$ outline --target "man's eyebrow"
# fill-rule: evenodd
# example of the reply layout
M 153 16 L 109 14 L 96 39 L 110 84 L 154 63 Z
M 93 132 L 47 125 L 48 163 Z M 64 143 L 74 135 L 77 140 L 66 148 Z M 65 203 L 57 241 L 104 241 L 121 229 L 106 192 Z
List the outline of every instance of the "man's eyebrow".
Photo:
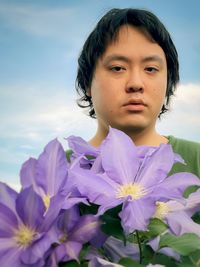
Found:
M 116 60 L 123 61 L 127 63 L 130 63 L 131 61 L 131 59 L 123 55 L 117 54 L 111 54 L 113 55 L 109 55 L 103 59 L 105 65 L 106 64 L 107 64 L 111 62 L 112 61 Z M 153 61 L 157 62 L 161 64 L 164 64 L 164 60 L 160 56 L 156 55 L 151 55 L 146 57 L 145 57 L 140 60 L 144 63 Z
M 112 61 L 116 60 L 123 61 L 127 63 L 130 63 L 131 60 L 127 57 L 119 54 L 114 54 L 106 56 L 103 60 L 104 64 L 107 64 Z
M 161 64 L 164 64 L 164 62 L 163 58 L 157 55 L 153 55 L 145 57 L 142 59 L 142 62 L 146 63 L 147 62 L 151 62 L 152 61 L 157 62 Z

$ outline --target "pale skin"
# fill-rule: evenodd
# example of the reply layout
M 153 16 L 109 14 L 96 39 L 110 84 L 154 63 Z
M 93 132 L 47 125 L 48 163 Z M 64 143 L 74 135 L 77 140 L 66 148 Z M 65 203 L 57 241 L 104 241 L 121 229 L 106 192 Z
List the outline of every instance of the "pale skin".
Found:
M 166 58 L 164 52 L 160 46 L 149 38 L 136 28 L 129 26 L 121 26 L 117 39 L 109 44 L 104 54 L 98 59 L 90 88 L 88 89 L 88 93 L 91 97 L 97 118 L 98 127 L 95 136 L 88 142 L 93 146 L 98 147 L 108 134 L 109 126 L 119 129 L 127 133 L 136 145 L 143 145 L 156 146 L 168 142 L 167 138 L 156 132 L 156 122 L 161 109 L 164 103 L 165 99 L 167 84 L 167 67 Z

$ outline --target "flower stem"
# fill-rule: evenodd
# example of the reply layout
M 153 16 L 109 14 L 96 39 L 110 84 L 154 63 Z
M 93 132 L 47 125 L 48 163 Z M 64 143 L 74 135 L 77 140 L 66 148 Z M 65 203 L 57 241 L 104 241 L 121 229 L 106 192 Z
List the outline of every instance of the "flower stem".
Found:
M 139 248 L 140 258 L 139 264 L 140 263 L 141 265 L 142 261 L 142 249 L 139 235 L 139 233 L 136 229 L 135 233 L 136 231 L 136 236 Z

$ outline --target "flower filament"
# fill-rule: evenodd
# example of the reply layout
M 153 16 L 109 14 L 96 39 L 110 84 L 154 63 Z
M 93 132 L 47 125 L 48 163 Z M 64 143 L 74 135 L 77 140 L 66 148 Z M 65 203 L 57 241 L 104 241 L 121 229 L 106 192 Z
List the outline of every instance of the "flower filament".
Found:
M 45 206 L 46 210 L 48 210 L 50 203 L 50 195 L 46 194 L 48 195 L 44 195 L 43 200 L 43 202 Z
M 116 196 L 118 197 L 116 198 L 123 198 L 129 196 L 131 196 L 133 200 L 136 200 L 142 198 L 145 194 L 146 196 L 147 192 L 143 186 L 137 183 L 127 183 L 129 184 L 122 185 L 118 188 Z
M 154 217 L 161 219 L 165 218 L 166 216 L 170 211 L 170 209 L 167 203 L 157 201 L 156 204 L 156 211 L 154 215 Z
M 16 230 L 14 238 L 18 245 L 21 247 L 25 248 L 31 244 L 36 234 L 35 230 L 32 229 L 24 225 L 22 225 Z

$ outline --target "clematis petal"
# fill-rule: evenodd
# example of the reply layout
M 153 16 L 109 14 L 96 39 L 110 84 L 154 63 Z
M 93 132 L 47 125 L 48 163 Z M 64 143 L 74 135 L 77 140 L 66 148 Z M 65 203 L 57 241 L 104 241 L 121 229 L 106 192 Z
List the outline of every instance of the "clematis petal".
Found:
M 131 258 L 135 260 L 139 260 L 139 249 L 137 244 L 131 243 L 127 241 L 125 246 L 123 241 L 110 236 L 106 241 L 103 247 L 105 250 L 106 255 L 114 262 L 118 262 L 121 258 L 125 258 L 126 257 Z
M 50 235 L 47 234 L 49 233 L 45 233 L 41 238 L 37 240 L 30 246 L 25 250 L 24 249 L 21 253 L 20 259 L 21 258 L 22 263 L 28 266 L 29 265 L 36 264 L 44 257 L 45 253 L 46 252 L 47 252 L 51 245 L 55 240 L 52 240 Z
M 187 199 L 186 208 L 185 210 L 190 217 L 192 217 L 194 213 L 199 212 L 200 212 L 200 189 L 199 189 L 195 192 L 190 194 L 188 198 Z
M 76 260 L 78 261 L 79 254 L 81 250 L 82 246 L 83 245 L 77 242 L 71 241 L 67 241 L 69 242 L 64 243 L 61 245 L 60 245 L 55 249 L 56 257 L 60 263 L 60 261 L 63 261 Z
M 70 232 L 73 227 L 79 222 L 80 216 L 80 212 L 78 206 L 75 206 L 71 208 L 62 212 L 59 216 L 57 222 L 57 227 L 63 232 Z
M 66 200 L 66 196 L 57 194 L 58 195 L 53 196 L 50 200 L 50 205 L 44 216 L 44 219 L 42 223 L 39 228 L 41 232 L 45 231 L 48 231 L 52 225 L 55 221 L 60 212 L 63 207 L 64 203 Z
M 20 253 L 21 253 L 20 249 L 14 248 L 10 248 L 12 249 L 9 249 L 2 254 L 0 254 L 0 266 L 7 267 L 16 266 L 18 266 L 16 267 L 21 266 L 20 257 Z M 2 239 L 1 241 L 3 241 Z
M 100 221 L 96 216 L 90 215 L 85 215 L 80 217 L 79 221 L 72 230 L 69 236 L 69 239 L 83 244 L 87 242 L 93 238 L 97 233 L 100 226 Z
M 80 169 L 69 169 L 69 177 L 70 181 L 72 181 L 74 187 L 78 189 L 82 196 L 87 196 L 87 197 L 91 203 L 92 202 L 100 205 L 103 204 L 112 199 L 115 198 L 115 194 L 117 186 L 117 184 L 112 181 L 104 174 L 96 174 L 89 170 L 87 170 L 79 168 Z
M 125 184 L 133 182 L 138 170 L 140 161 L 137 155 L 137 149 L 136 147 L 128 135 L 116 129 L 110 128 L 109 133 L 105 140 L 103 142 L 100 148 L 101 152 L 102 161 L 102 165 L 108 176 L 115 181 L 120 184 Z
M 98 156 L 99 152 L 100 151 L 96 148 L 90 145 L 90 144 L 80 137 L 72 136 L 68 136 L 70 137 L 66 138 L 68 142 L 69 148 L 71 148 L 74 153 L 78 156 L 83 155 L 87 155 L 94 156 L 94 157 Z
M 19 216 L 25 225 L 31 226 L 34 229 L 38 228 L 42 223 L 43 221 L 43 215 L 45 211 L 45 207 L 43 202 L 40 196 L 35 193 L 32 187 L 28 187 L 30 188 L 25 188 L 18 196 L 16 202 L 16 209 L 18 213 Z
M 16 213 L 15 206 L 15 202 L 18 195 L 19 194 L 10 187 L 4 183 L 2 182 L 0 182 L 0 203 L 4 204 L 5 205 L 9 208 L 15 213 Z
M 122 265 L 115 263 L 113 263 L 98 257 L 95 257 L 89 262 L 88 267 L 123 267 Z
M 116 207 L 122 204 L 123 201 L 119 199 L 107 199 L 107 202 L 106 202 L 99 207 L 98 211 L 97 216 L 99 216 L 103 214 L 109 209 Z
M 38 174 L 41 179 L 40 180 L 40 186 L 47 189 L 46 190 L 46 194 L 50 195 L 51 196 L 55 195 L 64 185 L 66 181 L 68 165 L 64 149 L 63 148 L 56 138 L 46 145 L 43 152 L 40 156 L 38 160 L 38 162 L 41 168 L 37 170 L 41 172 Z
M 14 231 L 15 231 L 18 225 L 18 221 L 15 215 L 12 210 L 7 207 L 3 204 L 0 203 L 0 238 L 8 237 L 12 237 L 14 235 Z
M 166 219 L 167 223 L 169 226 L 171 231 L 176 235 L 181 235 L 185 233 L 194 233 L 200 237 L 200 225 L 196 223 L 184 212 L 174 212 L 167 214 Z
M 150 198 L 145 199 L 143 198 L 144 199 L 134 200 L 135 201 L 128 200 L 124 202 L 122 210 L 119 215 L 121 219 L 122 226 L 124 230 L 127 234 L 131 233 L 136 230 L 140 230 L 144 231 L 147 230 L 147 225 L 148 227 L 149 220 L 153 215 L 155 212 L 155 205 L 154 201 Z
M 147 244 L 156 252 L 166 255 L 175 259 L 178 261 L 180 260 L 180 255 L 172 249 L 168 247 L 166 247 L 159 249 L 160 236 L 158 236 L 148 242 Z
M 22 166 L 21 170 L 20 171 L 20 180 L 23 188 L 24 188 L 28 187 L 32 185 L 35 191 L 37 192 L 37 175 L 38 161 L 36 159 L 32 158 L 31 158 L 25 162 Z
M 181 257 L 180 256 L 180 255 L 171 248 L 169 247 L 164 247 L 160 249 L 159 252 L 160 253 L 173 258 L 178 261 L 179 261 Z
M 152 153 L 151 149 L 149 154 L 148 152 L 143 160 L 143 161 L 138 174 L 137 177 L 136 182 L 140 183 L 147 188 L 158 184 L 162 182 L 167 176 L 173 165 L 175 161 L 175 156 L 173 151 L 171 145 L 165 144 L 161 144 L 158 148 L 153 151 Z
M 158 198 L 161 197 L 165 197 L 169 199 L 172 198 L 177 198 L 182 197 L 183 193 L 187 187 L 188 187 L 192 185 L 199 185 L 200 187 L 200 179 L 196 176 L 194 174 L 185 172 L 180 172 L 182 173 L 176 173 L 170 176 L 164 181 L 159 185 L 155 187 L 155 194 Z M 163 193 L 164 191 L 164 195 Z
M 166 267 L 164 265 L 156 264 L 155 265 L 150 263 L 151 264 L 146 265 L 146 267 Z

